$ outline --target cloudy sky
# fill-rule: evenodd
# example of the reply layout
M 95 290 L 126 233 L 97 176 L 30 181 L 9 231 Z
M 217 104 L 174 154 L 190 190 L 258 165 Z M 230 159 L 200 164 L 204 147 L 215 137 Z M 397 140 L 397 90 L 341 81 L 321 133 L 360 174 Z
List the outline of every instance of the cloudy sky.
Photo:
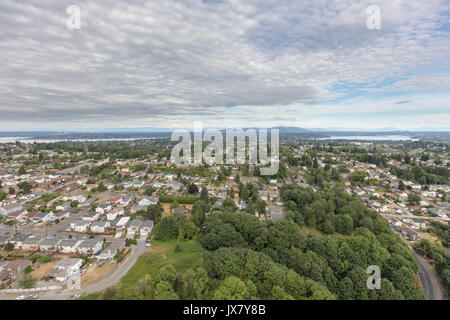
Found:
M 0 130 L 47 129 L 85 129 L 143 127 L 191 127 L 198 120 L 206 127 L 234 127 L 241 126 L 268 127 L 281 125 L 311 128 L 387 128 L 413 129 L 422 128 L 450 129 L 450 1 L 446 0 L 294 0 L 290 1 L 254 0 L 151 0 L 100 0 L 92 1 L 70 0 L 0 0 Z M 380 29 L 374 29 L 373 11 L 366 12 L 370 4 L 380 7 Z M 66 10 L 72 4 L 80 9 L 80 28 L 70 28 L 77 18 Z

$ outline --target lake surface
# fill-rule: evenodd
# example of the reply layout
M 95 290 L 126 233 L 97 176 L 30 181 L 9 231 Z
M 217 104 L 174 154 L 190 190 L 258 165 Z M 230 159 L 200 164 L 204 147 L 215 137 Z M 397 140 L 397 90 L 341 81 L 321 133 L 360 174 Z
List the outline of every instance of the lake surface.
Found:
M 375 136 L 334 136 L 323 138 L 319 138 L 316 140 L 351 140 L 370 141 L 417 141 L 420 139 L 414 139 L 408 136 L 396 135 L 379 135 Z
M 48 143 L 61 142 L 61 141 L 65 142 L 69 140 L 72 142 L 82 142 L 87 141 L 85 142 L 112 141 L 128 141 L 139 140 L 154 139 L 158 139 L 158 137 L 147 137 L 125 138 L 114 138 L 92 139 L 87 138 L 85 139 L 44 139 L 25 137 L 0 137 L 0 143 L 13 143 L 17 141 L 24 143 Z

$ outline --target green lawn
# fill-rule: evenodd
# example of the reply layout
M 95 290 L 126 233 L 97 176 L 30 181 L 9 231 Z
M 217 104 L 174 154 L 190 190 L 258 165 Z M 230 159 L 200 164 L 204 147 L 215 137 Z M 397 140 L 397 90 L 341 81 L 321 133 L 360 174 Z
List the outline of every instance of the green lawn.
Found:
M 145 276 L 156 277 L 162 267 L 168 264 L 172 264 L 179 273 L 182 273 L 201 262 L 201 253 L 206 250 L 196 240 L 178 241 L 180 245 L 181 250 L 175 253 L 175 247 L 178 240 L 162 241 L 152 241 L 153 252 L 142 255 L 135 264 L 121 280 L 118 286 L 121 287 L 133 286 L 138 281 Z M 99 299 L 101 295 L 97 293 L 90 295 L 84 296 L 83 299 Z

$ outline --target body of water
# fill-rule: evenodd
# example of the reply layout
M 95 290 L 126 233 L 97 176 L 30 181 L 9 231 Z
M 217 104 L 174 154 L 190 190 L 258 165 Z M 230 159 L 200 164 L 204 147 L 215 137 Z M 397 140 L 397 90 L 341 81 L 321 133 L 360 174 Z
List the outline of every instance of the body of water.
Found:
M 64 142 L 68 141 L 73 142 L 91 142 L 106 141 L 104 142 L 113 141 L 130 141 L 137 140 L 154 139 L 158 139 L 158 137 L 148 137 L 126 138 L 114 138 L 92 139 L 87 138 L 85 139 L 39 139 L 27 137 L 0 137 L 0 143 L 13 143 L 17 141 L 24 143 L 45 143 Z
M 414 139 L 409 136 L 395 135 L 381 135 L 377 136 L 334 136 L 323 138 L 319 138 L 316 140 L 351 140 L 370 141 L 417 141 L 420 139 Z

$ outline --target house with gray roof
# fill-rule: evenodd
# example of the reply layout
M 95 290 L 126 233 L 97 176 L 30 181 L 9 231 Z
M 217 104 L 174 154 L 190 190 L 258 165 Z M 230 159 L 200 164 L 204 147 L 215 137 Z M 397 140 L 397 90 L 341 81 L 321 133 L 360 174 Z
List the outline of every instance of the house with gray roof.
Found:
M 127 236 L 132 238 L 133 237 L 139 233 L 139 229 L 142 223 L 142 221 L 137 219 L 135 220 L 131 220 L 127 227 Z
M 144 237 L 147 237 L 151 232 L 153 228 L 154 222 L 153 224 L 153 220 L 145 220 L 141 225 L 139 231 L 140 235 Z
M 77 251 L 81 254 L 90 255 L 94 255 L 96 254 L 102 249 L 103 241 L 99 239 L 90 239 L 82 241 L 79 245 L 78 244 Z
M 64 239 L 60 241 L 57 246 L 60 251 L 66 253 L 75 253 L 79 244 L 81 243 L 81 240 L 77 239 Z
M 22 249 L 25 250 L 34 251 L 39 249 L 39 244 L 42 239 L 43 238 L 32 236 L 30 237 L 29 237 L 22 242 Z
M 46 239 L 42 239 L 42 240 L 39 244 L 40 250 L 43 251 L 52 251 L 57 249 L 59 243 L 61 240 L 57 238 L 44 238 Z

